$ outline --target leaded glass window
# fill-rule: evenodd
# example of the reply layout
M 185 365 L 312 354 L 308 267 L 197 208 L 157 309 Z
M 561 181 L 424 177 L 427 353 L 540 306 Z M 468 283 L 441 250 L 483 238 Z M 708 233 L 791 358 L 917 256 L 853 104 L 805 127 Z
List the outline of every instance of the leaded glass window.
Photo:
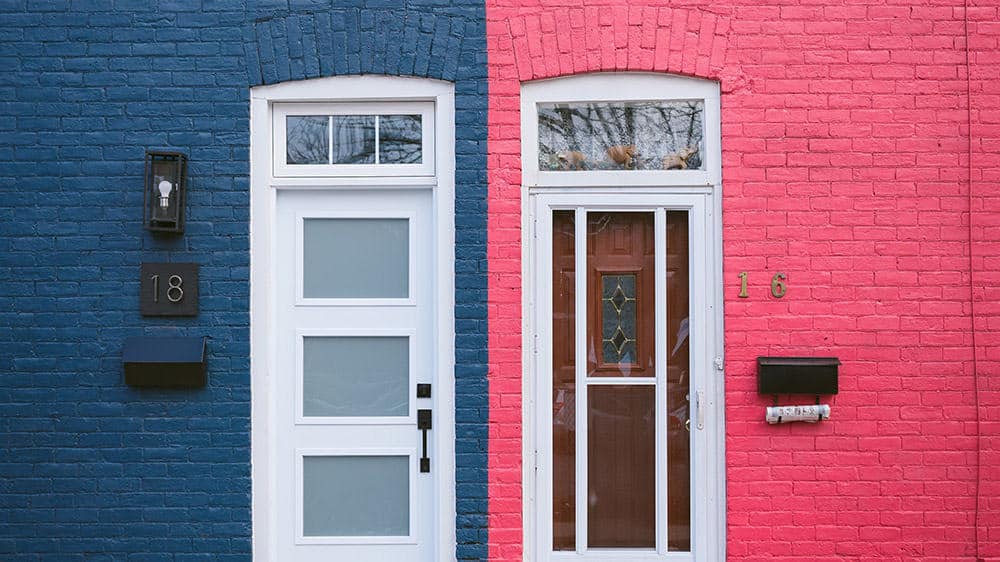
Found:
M 602 275 L 602 344 L 603 362 L 608 363 L 635 363 L 637 338 L 636 333 L 636 307 L 637 303 L 636 286 L 636 277 L 633 273 L 626 275 Z

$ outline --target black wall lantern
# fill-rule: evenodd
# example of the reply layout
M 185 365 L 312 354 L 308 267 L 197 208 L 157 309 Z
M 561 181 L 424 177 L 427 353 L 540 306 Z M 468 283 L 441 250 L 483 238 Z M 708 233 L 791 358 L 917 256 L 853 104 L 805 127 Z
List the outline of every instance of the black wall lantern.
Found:
M 175 233 L 183 233 L 184 227 L 185 190 L 187 159 L 183 153 L 176 152 L 147 150 L 145 158 L 145 174 L 144 207 L 146 215 L 146 229 L 156 232 Z

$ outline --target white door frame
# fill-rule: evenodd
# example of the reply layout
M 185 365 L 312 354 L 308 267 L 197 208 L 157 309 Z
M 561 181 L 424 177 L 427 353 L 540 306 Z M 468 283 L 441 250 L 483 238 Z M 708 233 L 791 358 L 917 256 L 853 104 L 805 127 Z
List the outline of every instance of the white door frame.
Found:
M 703 414 L 706 432 L 699 448 L 692 448 L 692 537 L 692 553 L 695 562 L 714 562 L 726 559 L 726 507 L 723 302 L 722 283 L 722 212 L 720 95 L 718 82 L 654 73 L 607 73 L 589 74 L 524 83 L 521 91 L 522 235 L 522 363 L 523 367 L 522 404 L 524 560 L 536 562 L 543 547 L 540 526 L 548 523 L 539 521 L 539 492 L 549 490 L 538 483 L 538 473 L 541 426 L 538 419 L 539 369 L 551 369 L 551 355 L 543 352 L 547 345 L 541 336 L 542 314 L 550 309 L 549 302 L 539 302 L 539 296 L 546 292 L 539 282 L 550 274 L 551 263 L 539 263 L 538 244 L 551 244 L 551 235 L 538 232 L 541 202 L 567 208 L 586 206 L 607 210 L 663 207 L 694 210 L 696 200 L 703 213 L 703 230 L 690 233 L 691 286 L 709 287 L 703 300 L 691 299 L 691 315 L 702 312 L 701 338 L 708 340 L 698 350 L 691 348 L 691 365 L 702 373 L 700 388 L 705 392 L 700 413 L 692 395 L 692 415 Z M 704 170 L 545 172 L 538 167 L 537 103 L 629 100 L 702 99 L 705 103 L 704 141 L 707 164 Z M 691 559 L 684 553 L 670 553 L 668 557 Z M 657 555 L 649 553 L 634 558 L 653 560 Z M 694 277 L 700 259 L 702 278 Z M 577 553 L 566 552 L 565 559 L 574 559 Z M 705 481 L 703 486 L 695 483 L 700 476 Z M 695 466 L 707 471 L 697 475 Z M 692 215 L 691 228 L 699 221 Z
M 342 76 L 256 87 L 251 89 L 250 142 L 250 265 L 250 321 L 252 536 L 254 560 L 280 562 L 272 533 L 278 529 L 274 505 L 276 469 L 271 459 L 278 437 L 271 429 L 275 395 L 273 390 L 276 354 L 274 339 L 269 330 L 277 317 L 272 291 L 277 273 L 273 268 L 277 247 L 275 231 L 278 189 L 433 189 L 433 252 L 436 304 L 433 339 L 438 342 L 434 359 L 437 382 L 434 389 L 435 411 L 434 429 L 428 437 L 434 439 L 435 507 L 437 531 L 434 542 L 434 560 L 455 560 L 454 337 L 454 86 L 450 83 L 428 79 L 378 76 Z M 434 158 L 435 176 L 377 176 L 276 177 L 273 169 L 272 146 L 272 104 L 279 103 L 340 101 L 361 102 L 410 101 L 434 101 Z

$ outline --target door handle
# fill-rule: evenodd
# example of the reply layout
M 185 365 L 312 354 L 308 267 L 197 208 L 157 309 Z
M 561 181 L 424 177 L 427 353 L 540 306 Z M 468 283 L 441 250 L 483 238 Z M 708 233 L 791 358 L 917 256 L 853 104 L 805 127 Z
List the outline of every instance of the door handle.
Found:
M 432 429 L 432 409 L 418 409 L 417 414 L 417 429 L 422 432 L 422 456 L 420 459 L 420 473 L 430 473 L 430 460 L 427 453 L 427 434 L 428 430 Z
M 699 390 L 696 394 L 696 407 L 697 425 L 697 429 L 701 430 L 704 429 L 704 391 Z

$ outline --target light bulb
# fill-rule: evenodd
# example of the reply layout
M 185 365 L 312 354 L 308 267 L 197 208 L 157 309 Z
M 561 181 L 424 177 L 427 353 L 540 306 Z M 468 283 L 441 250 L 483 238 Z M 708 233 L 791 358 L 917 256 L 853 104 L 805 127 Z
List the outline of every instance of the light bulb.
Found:
M 158 190 L 160 194 L 160 208 L 167 208 L 169 205 L 169 197 L 173 187 L 170 181 L 164 180 L 158 184 Z

